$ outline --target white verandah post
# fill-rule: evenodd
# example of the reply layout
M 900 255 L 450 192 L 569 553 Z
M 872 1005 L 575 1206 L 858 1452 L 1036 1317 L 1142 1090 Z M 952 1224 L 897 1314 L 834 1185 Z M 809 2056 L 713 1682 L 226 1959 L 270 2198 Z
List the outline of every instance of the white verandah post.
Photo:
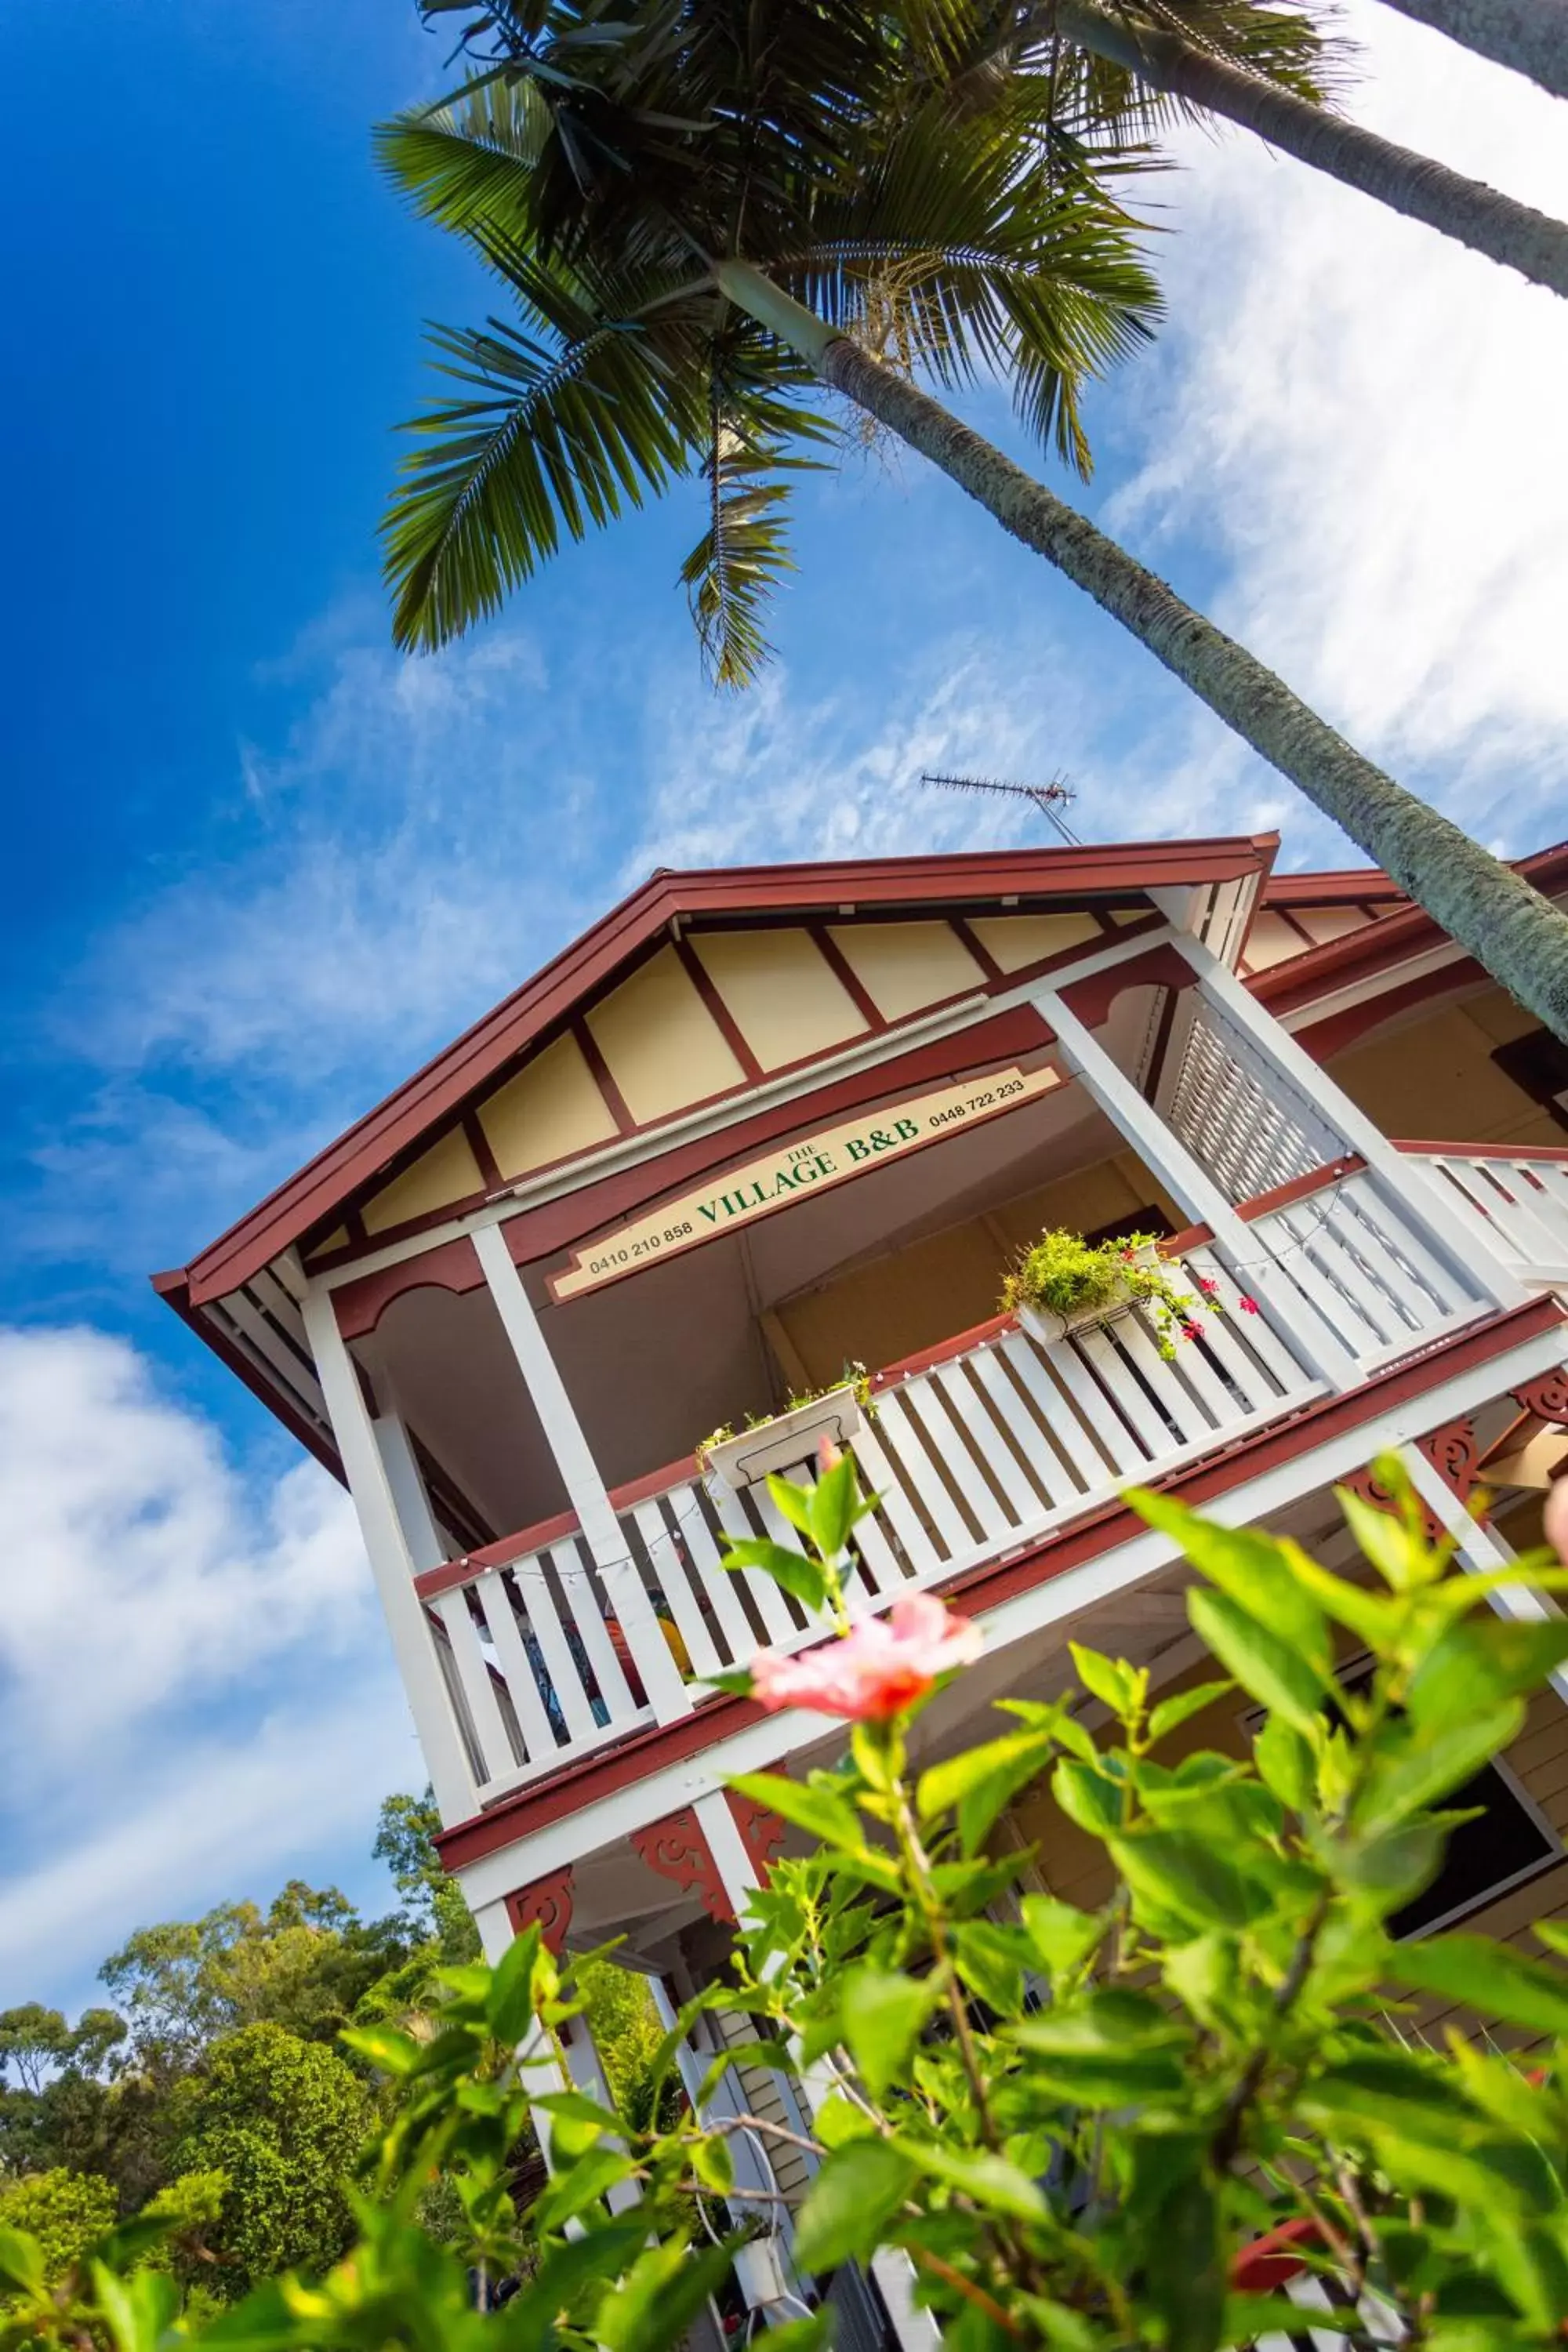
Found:
M 691 1712 L 693 1702 L 670 1652 L 575 1412 L 499 1224 L 477 1229 L 472 1238 L 487 1284 L 576 1516 L 657 1718 L 664 1723 Z
M 434 1642 L 413 1580 L 418 1568 L 402 1521 L 377 1432 L 361 1390 L 357 1371 L 338 1325 L 331 1295 L 315 1288 L 303 1298 L 302 1312 L 309 1343 L 438 1808 L 446 1824 L 468 1819 L 479 1810 L 477 1790 L 437 1658 Z
M 1353 1359 L 1310 1303 L 1285 1286 L 1263 1254 L 1258 1238 L 1205 1169 L 1124 1074 L 1089 1028 L 1071 1011 L 1058 991 L 1045 985 L 1032 993 L 1031 1001 L 1055 1033 L 1066 1059 L 1101 1109 L 1194 1223 L 1208 1225 L 1223 1255 L 1245 1274 L 1243 1286 L 1255 1295 L 1269 1322 L 1293 1353 L 1305 1358 L 1309 1369 L 1338 1390 L 1355 1386 L 1362 1377 Z

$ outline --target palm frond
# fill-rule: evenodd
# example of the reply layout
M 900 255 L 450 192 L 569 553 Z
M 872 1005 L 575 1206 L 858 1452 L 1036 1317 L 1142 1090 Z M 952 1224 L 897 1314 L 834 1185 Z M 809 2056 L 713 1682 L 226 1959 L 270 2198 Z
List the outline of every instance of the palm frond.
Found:
M 774 443 L 752 437 L 716 402 L 711 420 L 711 440 L 704 468 L 710 491 L 709 528 L 682 564 L 679 576 L 687 593 L 707 675 L 715 686 L 738 689 L 752 684 L 773 651 L 763 631 L 763 615 L 784 573 L 795 569 L 784 531 L 789 490 L 782 476 L 786 465 Z
M 662 492 L 698 461 L 699 430 L 679 383 L 661 375 L 635 330 L 610 323 L 565 351 L 543 347 L 497 321 L 482 333 L 436 330 L 431 341 L 446 356 L 440 373 L 471 389 L 470 396 L 437 403 L 405 429 L 416 438 L 384 523 L 384 572 L 395 594 L 394 635 L 400 645 L 434 648 L 500 606 L 508 593 L 559 550 L 563 532 L 576 541 Z

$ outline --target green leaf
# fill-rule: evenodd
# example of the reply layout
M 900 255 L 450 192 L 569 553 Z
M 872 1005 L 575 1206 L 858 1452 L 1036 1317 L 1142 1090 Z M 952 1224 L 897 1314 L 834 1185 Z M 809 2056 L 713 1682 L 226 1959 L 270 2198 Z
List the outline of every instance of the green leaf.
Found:
M 700 1686 L 745 1697 L 751 1696 L 754 1688 L 754 1677 L 748 1668 L 716 1671 L 700 1676 Z
M 143 2269 L 121 2278 L 99 2263 L 92 2263 L 93 2295 L 117 2352 L 156 2352 L 181 2307 L 181 2294 L 173 2276 L 160 2270 Z
M 1268 1889 L 1244 1874 L 1226 1853 L 1194 1835 L 1158 1828 L 1112 1841 L 1110 1849 L 1114 1863 L 1137 1900 L 1145 1899 L 1203 1927 L 1243 1927 L 1273 1907 Z
M 810 1538 L 813 1531 L 813 1492 L 808 1483 L 793 1481 L 770 1474 L 766 1479 L 767 1491 L 783 1517 L 801 1533 Z
M 1251 1528 L 1229 1528 L 1196 1514 L 1172 1497 L 1140 1489 L 1128 1489 L 1124 1497 L 1149 1523 L 1177 1540 L 1188 1559 L 1240 1611 L 1269 1626 L 1279 1645 L 1315 1669 L 1320 1681 L 1331 1666 L 1331 1645 L 1323 1614 L 1298 1572 L 1303 1555 L 1298 1546 Z
M 815 2135 L 823 2147 L 831 2150 L 850 2141 L 876 2136 L 876 2127 L 862 2108 L 839 2091 L 833 2091 L 816 2111 L 812 2121 Z
M 1335 1496 L 1359 1549 L 1394 1592 L 1405 1593 L 1430 1580 L 1425 1559 L 1425 1549 L 1395 1512 L 1374 1506 L 1345 1486 L 1335 1487 Z
M 595 2320 L 595 2336 L 608 2352 L 665 2352 L 681 2342 L 687 2330 L 724 2280 L 732 2261 L 733 2241 L 694 2252 L 681 2236 L 646 2251 L 632 2266 L 618 2289 L 600 2302 Z
M 1259 1702 L 1305 1733 L 1311 1733 L 1327 1691 L 1324 1675 L 1311 1660 L 1281 1639 L 1226 1594 L 1194 1589 L 1188 1595 L 1188 1612 L 1195 1633 L 1236 1680 Z
M 1022 2000 L 1024 1973 L 1034 1956 L 1027 1936 L 1020 1929 L 980 1919 L 957 1925 L 951 1933 L 957 1969 L 965 1985 L 1000 2016 L 1016 2012 Z
M 1139 1674 L 1124 1661 L 1114 1661 L 1100 1653 L 1070 1641 L 1068 1646 L 1077 1675 L 1087 1690 L 1102 1703 L 1121 1722 L 1129 1720 L 1141 1696 Z
M 612 2188 L 630 2177 L 637 2168 L 624 2149 L 598 2146 L 581 2153 L 567 2169 L 554 2175 L 532 2209 L 532 2219 L 539 2231 L 556 2231 L 594 2204 Z
M 525 2040 L 535 2013 L 535 1980 L 542 1948 L 540 1927 L 533 1923 L 511 1942 L 494 1969 L 485 2003 L 486 2023 L 496 2041 L 514 2046 Z
M 1029 2223 L 1048 2221 L 1049 2209 L 1039 2187 L 1021 2168 L 1003 2156 L 987 2150 L 969 2150 L 950 2143 L 900 2137 L 894 2145 L 921 2170 L 963 2193 L 984 2210 Z
M 1026 1931 L 1053 1980 L 1073 1974 L 1098 1947 L 1107 1932 L 1108 1923 L 1102 1915 L 1089 1914 L 1047 1895 L 1030 1894 L 1021 1897 L 1020 1911 Z
M 1164 2320 L 1163 2352 L 1213 2352 L 1225 2339 L 1226 2280 L 1222 2263 L 1217 2200 L 1211 2184 L 1195 2170 L 1175 2185 L 1154 2215 L 1146 2247 L 1147 2296 Z
M 1415 1990 L 1436 1993 L 1508 2023 L 1560 2037 L 1568 2035 L 1568 1974 L 1532 1959 L 1483 1935 L 1449 1934 L 1398 1945 L 1387 1963 L 1391 1973 Z
M 580 2093 L 548 2094 L 533 2100 L 532 2106 L 550 2116 L 552 2152 L 559 2164 L 570 2164 L 606 2135 L 618 2138 L 624 2127 L 616 2116 Z
M 570 2311 L 584 2290 L 600 2281 L 608 2285 L 647 2241 L 647 2218 L 639 2220 L 634 2210 L 630 2218 L 620 2215 L 551 2249 L 534 2278 L 498 2313 L 486 2317 L 484 2333 L 521 2352 L 540 2352 L 556 2341 L 560 2315 Z
M 960 1842 L 964 1854 L 976 1853 L 998 1815 L 1012 1797 L 1042 1771 L 1054 1750 L 1054 1738 L 1046 1732 L 1028 1731 L 1010 1735 L 972 1748 L 927 1769 L 917 1786 L 917 1810 L 925 1822 L 957 1808 Z
M 1302 1735 L 1280 1715 L 1271 1713 L 1253 1738 L 1253 1758 L 1261 1780 L 1289 1810 L 1304 1816 L 1310 1811 L 1315 1794 L 1315 1765 L 1311 1748 Z
M 371 2066 L 388 2075 L 405 2076 L 419 2071 L 425 2058 L 426 2045 L 388 2025 L 342 2028 L 337 2039 L 366 2059 Z
M 1159 1702 L 1150 1715 L 1148 1736 L 1152 1742 L 1157 1743 L 1202 1710 L 1235 1689 L 1234 1681 L 1225 1679 L 1204 1682 Z
M 1410 1684 L 1405 1703 L 1410 1717 L 1418 1722 L 1437 1725 L 1487 1703 L 1530 1694 L 1543 1685 L 1553 1669 L 1568 1659 L 1568 1617 L 1551 1617 L 1534 1621 L 1510 1620 L 1489 1614 L 1479 1620 L 1448 1625 L 1421 1664 Z
M 0 2280 L 26 2294 L 40 2295 L 46 2291 L 47 2278 L 43 2252 L 37 2240 L 28 2234 L 9 2227 L 0 2226 Z
M 828 2271 L 853 2258 L 869 2258 L 906 2197 L 915 2171 L 909 2156 L 882 2138 L 851 2140 L 830 2153 L 824 2160 L 796 2216 L 794 2252 L 797 2265 L 810 2273 Z
M 713 2134 L 698 2140 L 692 2146 L 690 2153 L 693 2173 L 710 2189 L 721 2196 L 734 2187 L 734 2167 L 731 2148 L 726 2136 Z
M 764 1574 L 812 1612 L 822 1610 L 826 1600 L 826 1582 L 822 1567 L 803 1552 L 790 1549 L 770 1539 L 758 1538 L 731 1543 L 720 1563 L 725 1570 L 755 1570 Z
M 852 1454 L 846 1452 L 833 1467 L 821 1475 L 810 1495 L 809 1531 L 819 1552 L 829 1560 L 836 1560 L 846 1548 L 852 1528 L 866 1513 L 858 1494 L 856 1462 Z
M 750 1797 L 829 1846 L 857 1853 L 866 1845 L 861 1822 L 853 1807 L 840 1795 L 816 1782 L 802 1784 L 784 1776 L 761 1773 L 736 1776 L 729 1784 L 742 1796 Z
M 1525 1710 L 1522 1701 L 1510 1699 L 1482 1709 L 1467 1718 L 1430 1727 L 1408 1722 L 1397 1727 L 1407 1735 L 1396 1749 L 1373 1759 L 1355 1811 L 1355 1824 L 1363 1833 L 1398 1822 L 1469 1780 L 1481 1764 L 1510 1745 L 1523 1725 Z
M 840 1995 L 840 2015 L 843 2035 L 869 2093 L 878 2101 L 906 2071 L 912 2048 L 940 1995 L 940 1987 L 927 1979 L 920 1980 L 865 1965 L 847 1973 Z
M 1103 1838 L 1121 1828 L 1124 1808 L 1124 1790 L 1102 1770 L 1064 1758 L 1058 1761 L 1052 1775 L 1051 1790 L 1057 1803 L 1070 1821 L 1094 1837 Z

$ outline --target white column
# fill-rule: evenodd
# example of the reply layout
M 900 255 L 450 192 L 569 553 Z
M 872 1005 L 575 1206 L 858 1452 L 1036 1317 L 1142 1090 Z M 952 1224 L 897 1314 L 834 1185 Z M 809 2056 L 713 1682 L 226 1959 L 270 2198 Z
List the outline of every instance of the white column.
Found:
M 405 1424 L 396 1411 L 385 1405 L 372 1423 L 405 1539 L 416 1572 L 441 1565 L 448 1554 L 436 1524 Z
M 492 1224 L 476 1230 L 473 1240 L 487 1283 L 581 1527 L 621 1625 L 657 1718 L 663 1723 L 691 1712 L 693 1700 L 677 1668 L 571 1402 L 500 1226 Z
M 1447 1208 L 1434 1180 L 1394 1147 L 1384 1133 L 1278 1021 L 1262 1008 L 1241 982 L 1203 943 L 1189 936 L 1177 936 L 1174 944 L 1197 972 L 1200 995 L 1215 1004 L 1261 1056 L 1329 1119 L 1351 1150 L 1362 1157 L 1455 1270 L 1476 1276 L 1501 1307 L 1518 1307 L 1530 1296 L 1487 1248 L 1468 1223 L 1463 1223 Z
M 902 2352 L 934 2352 L 943 2340 L 933 2316 L 914 2303 L 914 2267 L 902 2249 L 883 2247 L 873 2255 L 868 2267 L 877 2281 Z M 750 1892 L 760 1883 L 723 1791 L 713 1791 L 696 1798 L 693 1804 L 732 1908 L 740 1917 Z M 814 2110 L 834 2085 L 826 2065 L 802 2070 L 801 2084 L 807 2106 Z
M 1416 1491 L 1447 1532 L 1457 1538 L 1456 1556 L 1461 1568 L 1472 1574 L 1487 1574 L 1512 1565 L 1516 1555 L 1500 1537 L 1476 1520 L 1416 1444 L 1407 1444 L 1398 1450 Z M 1525 1584 L 1500 1587 L 1488 1595 L 1489 1605 L 1500 1616 L 1531 1622 L 1559 1613 L 1547 1598 Z M 1568 1703 L 1568 1665 L 1553 1670 L 1549 1679 L 1559 1696 Z
M 479 1810 L 476 1789 L 446 1691 L 422 1604 L 413 1584 L 416 1568 L 403 1530 L 385 1464 L 351 1356 L 340 1331 L 331 1293 L 318 1289 L 308 1292 L 301 1305 L 307 1336 L 439 1811 L 446 1824 L 466 1820 Z
M 1067 1058 L 1101 1109 L 1194 1222 L 1209 1226 L 1223 1254 L 1243 1273 L 1243 1287 L 1256 1295 L 1269 1321 L 1294 1352 L 1306 1358 L 1309 1368 L 1338 1390 L 1358 1386 L 1362 1376 L 1354 1360 L 1311 1305 L 1273 1269 L 1260 1239 L 1240 1217 L 1218 1186 L 1055 990 L 1042 986 L 1030 999 L 1056 1034 Z

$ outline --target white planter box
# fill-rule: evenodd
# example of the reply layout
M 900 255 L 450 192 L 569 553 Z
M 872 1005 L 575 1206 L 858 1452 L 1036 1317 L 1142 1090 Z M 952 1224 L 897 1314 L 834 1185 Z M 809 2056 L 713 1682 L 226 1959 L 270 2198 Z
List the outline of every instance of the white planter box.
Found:
M 1042 1346 L 1052 1346 L 1075 1330 L 1091 1328 L 1126 1311 L 1129 1302 L 1124 1291 L 1118 1297 L 1093 1307 L 1083 1307 L 1065 1316 L 1050 1309 L 1026 1303 L 1019 1305 L 1017 1312 L 1020 1326 Z M 1134 1253 L 1131 1263 L 1139 1266 L 1153 1266 L 1161 1262 L 1157 1244 L 1148 1244 Z
M 807 1463 L 815 1456 L 821 1438 L 826 1436 L 841 1446 L 863 1425 L 863 1412 L 852 1384 L 847 1383 L 786 1412 L 707 1448 L 705 1473 L 735 1493 Z
M 790 2292 L 784 2274 L 781 2243 L 778 2236 L 769 2235 L 746 2241 L 735 2251 L 733 2264 L 736 2279 L 750 2309 L 784 2302 Z

